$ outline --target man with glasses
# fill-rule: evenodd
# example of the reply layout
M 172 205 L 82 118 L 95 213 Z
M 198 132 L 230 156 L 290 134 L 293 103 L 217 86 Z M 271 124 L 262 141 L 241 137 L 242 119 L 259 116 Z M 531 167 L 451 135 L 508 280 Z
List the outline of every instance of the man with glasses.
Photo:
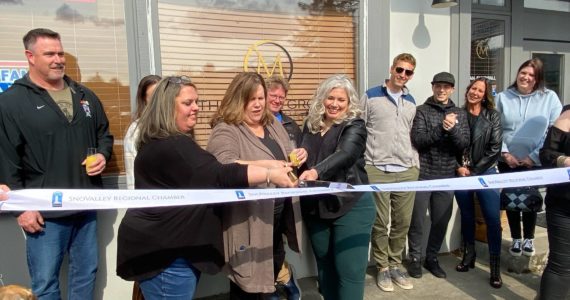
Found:
M 371 88 L 362 96 L 361 103 L 368 134 L 365 156 L 366 162 L 366 169 L 371 183 L 391 183 L 417 180 L 419 172 L 419 161 L 417 151 L 413 148 L 410 137 L 410 133 L 416 111 L 415 101 L 405 85 L 413 76 L 416 64 L 416 60 L 411 54 L 403 53 L 394 58 L 390 71 L 390 77 L 382 85 Z M 376 282 L 381 291 L 390 292 L 394 290 L 393 283 L 404 289 L 413 289 L 413 284 L 402 270 L 402 253 L 406 244 L 406 238 L 410 223 L 415 192 L 374 192 L 377 214 L 372 233 L 372 242 L 373 256 L 378 270 Z
M 280 123 L 284 126 L 289 135 L 290 140 L 296 143 L 295 149 L 299 144 L 300 146 L 301 131 L 297 123 L 291 118 L 283 113 L 282 110 L 286 100 L 289 88 L 288 82 L 280 76 L 275 75 L 267 79 L 266 83 L 268 91 L 267 100 L 267 106 Z
M 282 109 L 285 103 L 289 88 L 288 82 L 280 76 L 274 75 L 265 81 L 268 92 L 266 103 L 266 105 L 276 118 L 283 126 L 286 130 L 289 136 L 289 140 L 294 144 L 292 148 L 296 148 L 301 144 L 302 133 L 296 122 L 291 118 L 283 113 Z M 291 265 L 285 260 L 280 271 L 279 271 L 276 282 L 276 288 L 285 291 L 288 300 L 296 300 L 300 299 L 301 292 L 294 276 Z M 271 299 L 278 299 L 278 290 L 273 294 Z M 286 205 L 283 210 L 288 210 L 290 206 Z M 285 211 L 282 214 L 292 213 L 293 212 Z M 291 201 L 289 197 L 287 201 Z M 281 225 L 286 227 L 286 224 Z
M 18 80 L 5 92 L 0 95 L 0 165 L 0 180 L 14 189 L 40 189 L 45 188 L 68 189 L 74 188 L 99 189 L 103 187 L 101 175 L 112 153 L 113 137 L 109 132 L 109 124 L 100 100 L 93 92 L 65 75 L 65 55 L 59 34 L 49 29 L 38 28 L 28 32 L 23 39 L 29 70 L 28 74 Z M 64 256 L 69 253 L 69 265 L 67 294 L 69 299 L 93 299 L 96 274 L 98 263 L 96 211 L 24 211 L 16 218 L 26 235 L 26 249 L 33 293 L 40 299 L 61 299 L 59 287 L 59 273 Z M 88 148 L 96 148 L 96 154 L 88 161 L 86 157 Z M 54 202 L 58 199 L 54 192 Z
M 454 91 L 455 80 L 453 75 L 447 72 L 442 72 L 435 75 L 431 83 L 433 95 L 426 100 L 424 104 L 418 106 L 411 133 L 412 143 L 419 153 L 421 169 L 418 180 L 427 180 L 449 178 L 454 178 L 457 165 L 456 157 L 463 154 L 464 149 L 468 147 L 470 142 L 470 130 L 467 118 L 466 110 L 456 106 L 450 97 Z M 447 273 L 439 266 L 437 255 L 444 239 L 452 212 L 454 191 L 424 191 L 416 193 L 410 228 L 408 234 L 410 264 L 407 271 L 413 278 L 420 278 L 422 274 L 421 265 L 422 247 L 426 214 L 429 208 L 431 223 L 426 251 L 425 268 L 438 278 L 445 278 Z

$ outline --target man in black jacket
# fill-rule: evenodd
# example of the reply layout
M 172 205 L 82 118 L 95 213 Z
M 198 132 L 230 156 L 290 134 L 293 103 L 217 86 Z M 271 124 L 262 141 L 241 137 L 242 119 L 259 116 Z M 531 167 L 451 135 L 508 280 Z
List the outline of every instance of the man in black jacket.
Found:
M 13 189 L 48 188 L 82 188 L 95 189 L 102 188 L 101 175 L 112 152 L 113 138 L 108 129 L 108 121 L 100 101 L 92 91 L 65 76 L 65 57 L 59 34 L 48 29 L 39 28 L 29 31 L 23 38 L 25 52 L 29 65 L 29 72 L 0 96 L 0 163 L 4 166 L 0 174 L 0 182 L 4 182 Z M 59 272 L 64 255 L 69 253 L 68 294 L 70 299 L 92 299 L 98 262 L 96 230 L 96 213 L 92 211 L 55 211 L 51 212 L 25 211 L 17 217 L 18 223 L 26 233 L 26 248 L 33 292 L 40 298 L 60 299 Z M 96 153 L 87 166 L 86 152 L 88 148 L 97 148 Z
M 432 83 L 433 96 L 429 97 L 423 105 L 418 105 L 411 132 L 412 143 L 418 151 L 420 158 L 420 170 L 419 179 L 424 180 L 448 178 L 454 177 L 457 166 L 456 156 L 469 146 L 470 136 L 470 131 L 465 110 L 458 108 L 449 97 L 453 94 L 455 81 L 452 73 L 442 72 L 434 76 Z M 452 213 L 453 201 L 453 191 L 425 191 L 416 193 L 410 229 L 408 233 L 409 253 L 410 263 L 408 267 L 408 272 L 410 276 L 417 278 L 422 277 L 421 264 L 422 244 L 426 211 L 430 209 L 431 226 L 426 251 L 425 267 L 436 277 L 445 278 L 446 274 L 438 264 L 437 256 L 446 233 L 448 224 Z

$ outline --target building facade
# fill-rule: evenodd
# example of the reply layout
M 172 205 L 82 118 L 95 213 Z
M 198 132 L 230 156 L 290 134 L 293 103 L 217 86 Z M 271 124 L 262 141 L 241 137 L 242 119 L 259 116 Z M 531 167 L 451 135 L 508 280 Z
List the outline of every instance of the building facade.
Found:
M 570 103 L 570 40 L 567 30 L 570 26 L 570 5 L 568 1 L 540 0 L 458 0 L 458 5 L 451 8 L 431 8 L 432 0 L 271 0 L 143 0 L 0 0 L 3 16 L 0 20 L 0 92 L 26 73 L 27 66 L 21 39 L 29 29 L 44 27 L 60 32 L 66 54 L 68 75 L 95 91 L 104 104 L 115 140 L 114 154 L 106 172 L 106 182 L 111 189 L 124 187 L 122 138 L 131 120 L 137 84 L 141 77 L 149 74 L 190 76 L 197 85 L 202 102 L 199 121 L 194 134 L 198 142 L 205 146 L 210 130 L 208 122 L 235 73 L 245 70 L 256 71 L 265 76 L 279 74 L 290 80 L 291 89 L 285 111 L 301 125 L 308 108 L 308 103 L 318 83 L 330 74 L 343 73 L 354 79 L 360 93 L 381 82 L 387 77 L 392 58 L 400 52 L 411 52 L 418 61 L 415 76 L 408 86 L 420 105 L 431 93 L 430 81 L 435 73 L 448 70 L 457 77 L 456 92 L 451 99 L 462 105 L 464 90 L 472 78 L 483 76 L 490 79 L 496 92 L 500 92 L 513 82 L 519 65 L 528 58 L 539 57 L 545 62 L 547 86 L 557 92 L 564 105 Z M 102 264 L 98 276 L 98 293 L 102 299 L 128 298 L 132 286 L 115 275 L 116 231 L 124 211 L 114 211 L 101 211 L 99 229 Z M 0 252 L 0 277 L 5 284 L 16 283 L 26 284 L 29 280 L 26 270 L 23 237 L 12 216 L 0 215 L 0 235 L 10 241 L 9 250 Z M 205 277 L 197 294 L 202 296 L 222 292 L 228 284 L 221 277 Z M 314 266 L 310 257 L 290 257 L 300 276 L 314 275 Z M 444 251 L 459 247 L 458 228 L 451 225 Z

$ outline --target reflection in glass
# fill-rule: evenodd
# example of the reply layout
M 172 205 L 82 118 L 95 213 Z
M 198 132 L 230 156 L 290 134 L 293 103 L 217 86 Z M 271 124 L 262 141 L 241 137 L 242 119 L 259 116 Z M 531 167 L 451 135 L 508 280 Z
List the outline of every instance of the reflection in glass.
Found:
M 504 48 L 505 26 L 504 21 L 498 20 L 482 19 L 472 18 L 472 25 L 471 50 L 471 62 L 470 79 L 472 80 L 478 77 L 485 77 L 490 80 L 493 90 L 493 95 L 503 90 L 504 74 L 503 76 L 504 64 Z
M 532 56 L 534 58 L 539 58 L 543 62 L 543 66 L 545 79 L 545 84 L 547 88 L 552 90 L 557 93 L 559 99 L 563 99 L 560 88 L 561 82 L 561 74 L 563 74 L 563 55 L 559 54 L 533 53 Z
M 41 27 L 48 28 L 60 33 L 65 54 L 67 75 L 94 91 L 103 103 L 110 123 L 110 131 L 115 137 L 115 142 L 120 142 L 130 122 L 130 100 L 125 21 L 123 0 L 72 1 L 60 0 L 42 0 L 40 1 L 0 1 L 2 16 L 0 20 L 0 34 L 2 51 L 0 51 L 0 67 L 7 64 L 6 62 L 27 68 L 27 63 L 22 43 L 22 37 L 31 29 Z M 121 172 L 123 168 L 122 145 L 114 147 L 114 154 L 106 169 L 106 174 L 116 174 Z
M 565 12 L 570 12 L 570 1 L 566 0 L 524 0 L 524 7 L 527 8 L 558 11 Z
M 205 146 L 211 129 L 208 124 L 232 78 L 239 72 L 250 71 L 257 72 L 267 78 L 275 73 L 289 79 L 291 85 L 284 108 L 285 113 L 301 124 L 309 106 L 309 101 L 320 81 L 333 74 L 342 73 L 354 79 L 356 75 L 358 23 L 358 1 L 350 0 L 323 1 L 319 0 L 308 1 L 250 0 L 246 1 L 202 0 L 158 0 L 158 16 L 162 75 L 183 74 L 191 76 L 199 88 L 200 98 L 203 102 L 195 132 L 196 142 Z
M 347 13 L 354 13 L 358 11 L 360 0 L 337 0 L 333 1 L 327 0 L 305 0 L 293 1 L 257 0 L 237 1 L 215 0 L 158 0 L 162 3 L 181 5 L 186 5 L 205 8 L 216 8 L 230 10 L 240 10 L 264 12 L 285 13 L 298 15 L 304 13 L 314 15 L 321 15 L 336 12 L 344 14 Z
M 500 6 L 505 6 L 505 1 L 503 0 L 473 0 L 472 3 L 475 4 L 485 5 Z

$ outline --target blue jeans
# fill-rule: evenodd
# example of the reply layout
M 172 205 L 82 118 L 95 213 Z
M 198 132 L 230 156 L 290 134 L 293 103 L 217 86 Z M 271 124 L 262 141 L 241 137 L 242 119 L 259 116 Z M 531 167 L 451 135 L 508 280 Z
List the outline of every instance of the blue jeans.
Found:
M 146 300 L 164 299 L 175 300 L 175 299 L 186 300 L 192 299 L 195 292 L 200 275 L 200 271 L 193 267 L 192 264 L 183 258 L 178 258 L 169 266 L 159 274 L 151 278 L 139 282 L 140 287 Z
M 88 212 L 83 214 L 59 218 L 45 220 L 44 231 L 32 234 L 27 233 L 26 246 L 28 267 L 32 283 L 32 291 L 40 299 L 61 299 L 59 284 L 59 274 L 64 255 L 69 254 L 68 287 L 68 299 L 93 299 L 93 294 L 98 262 L 98 256 L 96 212 Z
M 474 244 L 475 240 L 475 215 L 474 196 L 476 193 L 487 228 L 487 236 L 489 251 L 489 255 L 500 255 L 501 243 L 500 205 L 500 195 L 498 189 L 485 189 L 481 190 L 465 190 L 455 191 L 456 200 L 460 210 L 461 218 L 461 230 L 465 244 Z M 489 175 L 498 173 L 497 168 L 493 167 L 479 175 Z

